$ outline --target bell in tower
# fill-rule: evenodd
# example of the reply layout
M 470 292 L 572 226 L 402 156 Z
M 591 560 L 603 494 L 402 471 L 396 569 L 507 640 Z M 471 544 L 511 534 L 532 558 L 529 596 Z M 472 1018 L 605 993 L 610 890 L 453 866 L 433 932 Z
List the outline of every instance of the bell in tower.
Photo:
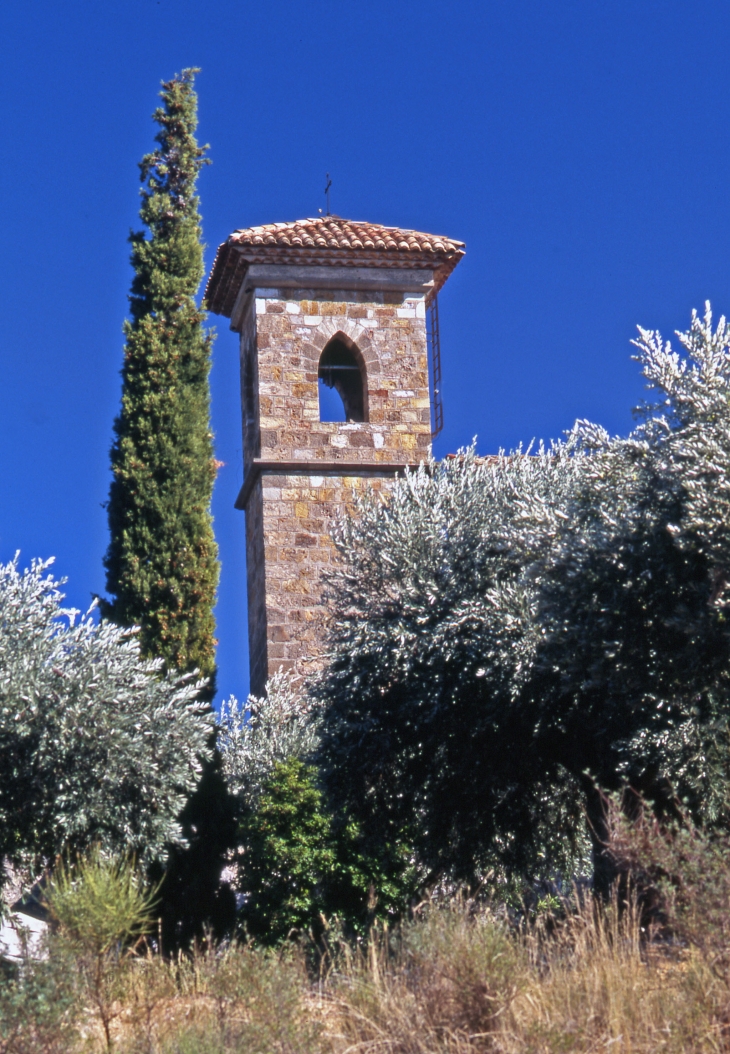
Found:
M 281 667 L 303 678 L 317 670 L 323 647 L 325 612 L 321 602 L 321 575 L 335 557 L 328 526 L 365 481 L 384 489 L 396 474 L 422 461 L 441 420 L 436 296 L 465 251 L 463 243 L 423 233 L 327 216 L 294 222 L 272 224 L 234 232 L 218 250 L 205 294 L 208 309 L 231 319 L 231 329 L 239 333 L 243 422 L 244 482 L 235 507 L 245 510 L 251 692 L 261 695 L 267 679 Z

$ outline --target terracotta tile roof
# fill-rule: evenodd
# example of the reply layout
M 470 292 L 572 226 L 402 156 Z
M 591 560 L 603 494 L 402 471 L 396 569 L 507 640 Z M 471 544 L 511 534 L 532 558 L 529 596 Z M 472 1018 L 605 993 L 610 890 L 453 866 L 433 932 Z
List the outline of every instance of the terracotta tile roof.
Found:
M 436 293 L 444 283 L 465 252 L 464 243 L 446 237 L 360 221 L 352 221 L 333 216 L 322 216 L 286 223 L 275 223 L 236 231 L 219 247 L 206 289 L 205 298 L 210 311 L 229 316 L 249 263 L 292 263 L 299 264 L 368 267 L 393 267 L 433 270 Z
M 258 246 L 266 245 L 368 250 L 392 250 L 402 252 L 463 252 L 463 243 L 439 236 L 359 221 L 349 221 L 331 215 L 287 223 L 275 223 L 234 232 L 227 241 L 231 244 Z

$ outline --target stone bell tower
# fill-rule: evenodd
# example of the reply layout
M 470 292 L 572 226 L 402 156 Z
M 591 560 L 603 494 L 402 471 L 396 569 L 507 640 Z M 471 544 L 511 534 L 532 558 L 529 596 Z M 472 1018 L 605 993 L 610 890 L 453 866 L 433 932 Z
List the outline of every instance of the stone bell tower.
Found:
M 407 466 L 418 466 L 441 422 L 436 295 L 464 253 L 464 243 L 423 233 L 327 216 L 236 231 L 219 247 L 205 294 L 208 309 L 231 319 L 231 329 L 239 332 L 243 421 L 244 482 L 235 507 L 245 510 L 251 691 L 260 695 L 268 677 L 282 667 L 304 677 L 316 669 L 321 655 L 324 611 L 320 601 L 320 576 L 335 555 L 327 525 L 366 481 L 380 489 Z M 341 420 L 331 420 L 319 393 L 337 392 L 342 402 Z

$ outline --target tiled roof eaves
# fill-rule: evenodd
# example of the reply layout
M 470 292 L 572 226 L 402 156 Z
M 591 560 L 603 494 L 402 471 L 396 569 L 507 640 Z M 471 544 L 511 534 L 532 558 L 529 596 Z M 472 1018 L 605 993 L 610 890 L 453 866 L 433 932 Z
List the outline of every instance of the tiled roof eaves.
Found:
M 226 317 L 230 317 L 242 282 L 249 265 L 244 255 L 238 252 L 226 242 L 219 246 L 204 294 L 204 302 L 208 310 Z
M 206 287 L 205 298 L 208 310 L 229 317 L 248 265 L 252 263 L 270 263 L 327 266 L 427 269 L 434 271 L 434 294 L 439 291 L 464 253 L 463 243 L 437 236 L 360 222 L 343 221 L 333 217 L 323 217 L 319 219 L 269 225 L 235 232 L 220 246 Z

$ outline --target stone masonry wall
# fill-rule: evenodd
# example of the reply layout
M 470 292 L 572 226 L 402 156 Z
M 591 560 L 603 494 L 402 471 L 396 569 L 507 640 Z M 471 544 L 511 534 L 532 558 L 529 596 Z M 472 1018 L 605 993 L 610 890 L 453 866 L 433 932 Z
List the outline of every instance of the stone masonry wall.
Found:
M 336 555 L 328 532 L 333 518 L 351 502 L 354 491 L 367 486 L 387 490 L 390 477 L 348 475 L 348 463 L 417 463 L 426 455 L 430 440 L 430 408 L 424 298 L 392 296 L 373 294 L 299 293 L 307 299 L 292 300 L 275 290 L 257 291 L 243 320 L 241 339 L 245 470 L 256 456 L 267 460 L 343 462 L 342 476 L 325 469 L 322 474 L 263 474 L 249 498 L 247 509 L 247 541 L 251 690 L 260 694 L 265 679 L 281 667 L 304 677 L 318 667 L 322 650 L 325 613 L 321 603 L 321 576 Z M 356 344 L 362 355 L 367 373 L 368 421 L 361 423 L 327 423 L 319 421 L 318 366 L 324 345 L 339 332 Z

